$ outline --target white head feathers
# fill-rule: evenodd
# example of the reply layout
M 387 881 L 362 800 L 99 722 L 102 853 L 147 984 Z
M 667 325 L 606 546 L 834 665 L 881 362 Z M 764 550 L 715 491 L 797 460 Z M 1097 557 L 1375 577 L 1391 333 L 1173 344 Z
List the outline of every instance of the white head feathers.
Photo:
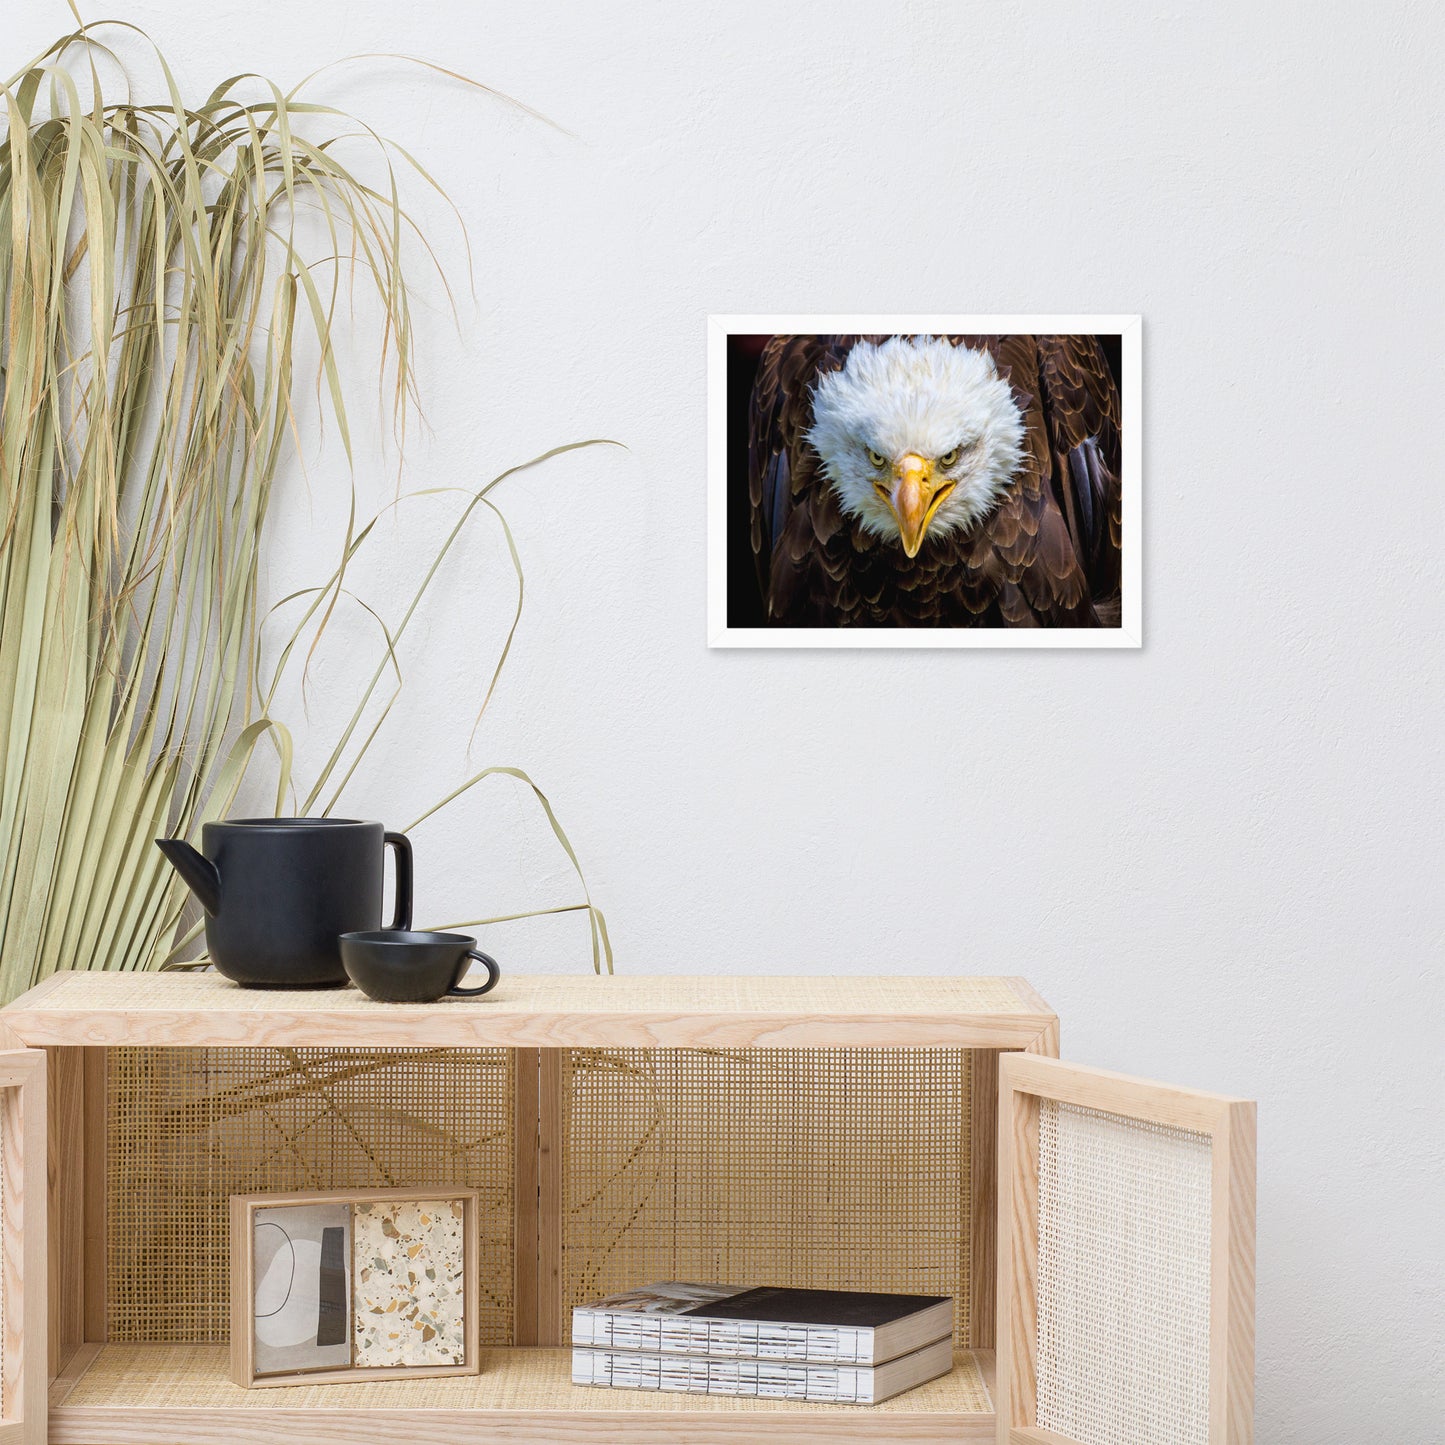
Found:
M 871 533 L 897 541 L 900 536 L 898 518 L 876 486 L 881 457 L 890 465 L 910 453 L 929 461 L 941 485 L 951 485 L 927 527 L 930 538 L 968 531 L 996 505 L 1022 461 L 1025 425 L 1008 384 L 1000 378 L 990 355 L 929 336 L 895 336 L 878 345 L 861 341 L 853 347 L 842 370 L 821 376 L 814 390 L 814 421 L 808 435 L 845 514 Z

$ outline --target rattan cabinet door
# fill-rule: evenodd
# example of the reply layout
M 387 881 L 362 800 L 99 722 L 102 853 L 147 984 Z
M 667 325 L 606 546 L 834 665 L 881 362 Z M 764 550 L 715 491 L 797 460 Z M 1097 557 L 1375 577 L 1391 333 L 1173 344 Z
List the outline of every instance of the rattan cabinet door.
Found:
M 0 1051 L 0 1445 L 42 1445 L 46 1440 L 48 1255 L 46 1238 L 47 1196 L 47 1146 L 45 1090 L 46 1056 L 42 1050 Z
M 1006 1054 L 1001 1058 L 999 1108 L 998 1445 L 1250 1445 L 1253 1439 L 1255 1105 L 1248 1101 L 1184 1090 L 1030 1055 Z

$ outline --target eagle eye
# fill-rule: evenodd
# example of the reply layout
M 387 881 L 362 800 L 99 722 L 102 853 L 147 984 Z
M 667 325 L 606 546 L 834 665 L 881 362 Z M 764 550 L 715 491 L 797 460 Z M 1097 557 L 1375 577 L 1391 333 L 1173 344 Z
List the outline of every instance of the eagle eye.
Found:
M 870 448 L 867 452 L 868 459 L 873 467 L 880 469 L 884 468 L 887 464 L 887 458 L 878 452 Z
M 960 446 L 956 446 L 939 457 L 939 464 L 945 468 L 950 468 L 957 462 L 961 454 L 962 449 Z

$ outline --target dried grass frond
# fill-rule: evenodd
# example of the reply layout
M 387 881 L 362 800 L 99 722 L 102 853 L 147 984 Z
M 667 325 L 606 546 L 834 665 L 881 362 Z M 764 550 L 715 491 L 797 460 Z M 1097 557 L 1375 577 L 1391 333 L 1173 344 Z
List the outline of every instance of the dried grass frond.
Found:
M 163 84 L 161 99 L 108 98 L 101 75 L 122 63 L 97 32 L 104 24 L 146 38 L 124 22 L 92 22 L 63 37 L 0 87 L 0 837 L 0 1000 L 7 1000 L 58 968 L 155 968 L 182 944 L 186 893 L 151 841 L 226 814 L 262 741 L 273 743 L 280 765 L 278 812 L 290 786 L 291 734 L 270 711 L 276 680 L 261 686 L 257 590 L 260 543 L 279 466 L 296 441 L 297 359 L 309 344 L 319 352 L 314 383 L 348 460 L 353 444 L 332 323 L 351 289 L 369 290 L 379 303 L 383 409 L 402 444 L 417 402 L 412 310 L 403 257 L 414 250 L 436 259 L 400 201 L 405 176 L 441 190 L 409 154 L 338 110 L 249 75 L 229 78 L 200 105 L 188 105 L 161 51 L 150 46 Z M 346 568 L 370 528 L 351 524 L 333 577 L 316 591 L 305 620 L 315 639 L 346 592 Z M 305 803 L 311 807 L 334 778 L 331 801 L 352 777 L 380 722 L 352 749 L 357 714 Z M 358 134 L 370 141 L 386 181 L 372 183 L 339 160 L 338 140 Z M 433 564 L 396 634 L 389 633 L 372 692 L 396 663 L 395 645 L 437 569 Z M 612 962 L 604 923 L 587 898 L 595 968 Z M 323 219 L 328 248 L 320 257 L 306 251 L 315 215 Z M 569 858 L 578 861 L 541 792 L 536 795 Z M 490 482 L 467 509 L 486 504 Z

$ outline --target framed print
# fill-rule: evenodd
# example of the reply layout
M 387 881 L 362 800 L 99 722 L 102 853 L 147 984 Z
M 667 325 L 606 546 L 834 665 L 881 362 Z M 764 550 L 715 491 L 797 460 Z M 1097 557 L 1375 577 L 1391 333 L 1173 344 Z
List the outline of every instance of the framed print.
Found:
M 1136 316 L 809 316 L 711 316 L 709 324 L 709 466 L 708 641 L 714 647 L 1139 647 L 1142 641 L 1140 468 L 1140 319 Z
M 445 1186 L 423 1189 L 231 1196 L 231 1363 L 234 1382 L 248 1386 L 478 1373 L 479 1349 L 477 1249 L 477 1191 Z

